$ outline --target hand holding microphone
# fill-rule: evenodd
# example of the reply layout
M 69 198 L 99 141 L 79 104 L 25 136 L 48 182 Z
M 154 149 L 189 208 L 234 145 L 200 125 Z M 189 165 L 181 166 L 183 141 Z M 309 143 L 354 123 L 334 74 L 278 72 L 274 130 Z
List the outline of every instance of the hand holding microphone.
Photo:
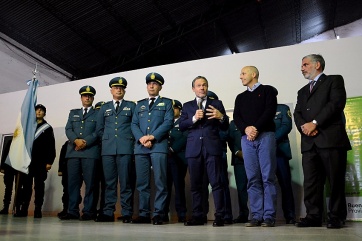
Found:
M 195 119 L 197 120 L 201 120 L 204 116 L 204 114 L 202 102 L 205 100 L 201 98 L 202 99 L 198 99 L 198 104 L 197 102 L 198 108 L 195 113 Z

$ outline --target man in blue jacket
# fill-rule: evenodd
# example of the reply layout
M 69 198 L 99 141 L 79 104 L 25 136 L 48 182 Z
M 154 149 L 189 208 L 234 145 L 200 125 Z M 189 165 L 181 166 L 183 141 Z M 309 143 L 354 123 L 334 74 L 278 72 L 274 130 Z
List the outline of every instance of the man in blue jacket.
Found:
M 153 170 L 156 189 L 154 204 L 153 221 L 153 225 L 162 225 L 164 216 L 165 205 L 167 196 L 167 165 L 168 143 L 168 131 L 172 128 L 173 124 L 174 113 L 172 107 L 172 100 L 159 96 L 164 80 L 160 74 L 152 72 L 146 76 L 147 89 L 149 97 L 138 101 L 132 120 L 131 126 L 136 142 L 134 154 L 135 154 L 136 170 L 136 187 L 139 192 L 139 216 L 131 222 L 134 223 L 151 223 L 150 214 L 151 210 L 150 205 L 150 187 L 151 165 Z
M 62 220 L 79 219 L 79 196 L 81 185 L 83 180 L 85 184 L 84 206 L 80 220 L 85 221 L 94 219 L 94 211 L 92 207 L 93 201 L 93 195 L 95 168 L 96 159 L 100 158 L 100 150 L 97 136 L 95 132 L 96 128 L 96 121 L 97 113 L 92 106 L 96 92 L 96 90 L 91 86 L 84 86 L 78 91 L 81 96 L 82 107 L 77 109 L 72 109 L 69 114 L 68 120 L 65 129 L 66 135 L 69 141 L 68 143 L 66 157 L 68 159 L 67 163 L 68 177 L 68 189 L 69 199 L 68 212 L 66 215 L 58 217 Z
M 102 163 L 105 181 L 105 203 L 101 214 L 99 214 L 96 220 L 98 222 L 113 222 L 115 207 L 117 200 L 117 184 L 119 179 L 120 188 L 121 210 L 124 223 L 130 223 L 133 214 L 132 197 L 133 199 L 131 184 L 132 157 L 135 140 L 131 130 L 131 122 L 135 107 L 134 102 L 124 100 L 125 90 L 127 86 L 127 80 L 122 77 L 114 77 L 109 83 L 110 91 L 114 99 L 104 104 L 99 111 L 97 122 L 97 134 L 101 140 L 102 152 L 101 150 L 102 159 Z
M 206 78 L 202 76 L 197 76 L 192 82 L 192 89 L 197 97 L 193 100 L 185 103 L 183 107 L 183 111 L 180 118 L 180 130 L 184 131 L 188 130 L 188 135 L 185 155 L 188 161 L 190 175 L 193 209 L 192 219 L 184 223 L 187 226 L 204 225 L 203 215 L 204 215 L 202 204 L 203 173 L 207 172 L 214 199 L 215 209 L 215 220 L 212 226 L 224 226 L 224 215 L 225 211 L 224 202 L 224 190 L 221 178 L 222 166 L 221 168 L 223 151 L 219 132 L 222 130 L 227 130 L 229 125 L 229 120 L 225 112 L 222 102 L 218 100 L 207 98 L 208 86 L 208 82 Z

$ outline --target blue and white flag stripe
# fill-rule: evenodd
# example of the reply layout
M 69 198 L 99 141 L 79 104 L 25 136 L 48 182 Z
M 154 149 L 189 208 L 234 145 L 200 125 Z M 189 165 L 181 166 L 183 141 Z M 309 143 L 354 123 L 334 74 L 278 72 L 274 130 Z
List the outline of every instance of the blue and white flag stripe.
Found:
M 37 100 L 37 96 L 38 80 L 34 79 L 33 81 L 30 81 L 27 93 L 22 104 L 21 110 L 16 123 L 16 127 L 13 135 L 13 139 L 10 147 L 9 154 L 5 162 L 7 164 L 11 166 L 15 169 L 19 171 L 27 174 L 28 170 L 31 160 L 31 153 L 37 124 L 36 121 L 35 107 Z

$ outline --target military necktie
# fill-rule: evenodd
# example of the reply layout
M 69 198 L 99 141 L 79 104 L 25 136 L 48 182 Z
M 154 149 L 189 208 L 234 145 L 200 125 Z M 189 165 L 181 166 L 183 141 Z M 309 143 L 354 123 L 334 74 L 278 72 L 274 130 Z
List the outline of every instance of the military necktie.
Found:
M 150 98 L 151 101 L 149 105 L 149 109 L 151 109 L 154 103 L 155 99 L 153 96 L 152 98 Z
M 116 113 L 118 113 L 119 107 L 120 102 L 118 101 L 114 102 L 116 103 L 116 110 L 115 108 Z
M 84 108 L 83 118 L 85 116 L 86 116 L 88 109 L 89 108 Z

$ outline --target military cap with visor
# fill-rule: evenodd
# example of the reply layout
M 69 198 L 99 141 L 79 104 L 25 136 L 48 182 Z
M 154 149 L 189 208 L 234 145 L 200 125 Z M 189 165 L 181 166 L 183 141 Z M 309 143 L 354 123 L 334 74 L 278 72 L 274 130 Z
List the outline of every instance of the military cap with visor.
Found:
M 112 79 L 111 79 L 109 83 L 109 87 L 112 88 L 114 86 L 120 86 L 124 88 L 124 90 L 127 86 L 127 80 L 125 78 L 121 77 L 116 77 Z
M 96 90 L 94 89 L 95 88 L 89 85 L 86 86 L 84 86 L 80 88 L 79 93 L 81 95 L 94 95 L 92 96 L 96 95 Z
M 161 85 L 165 84 L 164 83 L 164 78 L 159 74 L 155 72 L 153 72 L 149 73 L 146 77 L 146 84 L 150 83 L 151 82 L 155 82 Z

